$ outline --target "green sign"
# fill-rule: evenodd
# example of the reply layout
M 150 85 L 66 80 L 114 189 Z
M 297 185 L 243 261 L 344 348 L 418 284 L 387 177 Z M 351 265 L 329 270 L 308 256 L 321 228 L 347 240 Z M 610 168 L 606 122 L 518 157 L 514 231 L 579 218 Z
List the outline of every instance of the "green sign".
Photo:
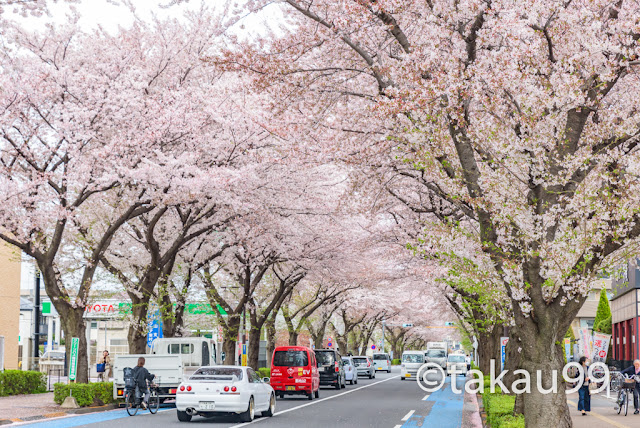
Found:
M 193 303 L 185 305 L 185 313 L 190 314 L 197 314 L 214 315 L 215 311 L 211 308 L 213 307 L 208 303 Z M 118 303 L 118 312 L 121 314 L 126 314 L 131 313 L 132 303 Z M 219 305 L 215 305 L 217 310 L 221 315 L 227 315 L 226 311 Z M 173 307 L 177 306 L 174 302 Z
M 77 366 L 78 358 L 79 338 L 73 336 L 71 344 L 70 362 L 69 373 L 69 380 L 76 381 Z
M 42 314 L 45 315 L 51 314 L 51 302 L 42 302 Z

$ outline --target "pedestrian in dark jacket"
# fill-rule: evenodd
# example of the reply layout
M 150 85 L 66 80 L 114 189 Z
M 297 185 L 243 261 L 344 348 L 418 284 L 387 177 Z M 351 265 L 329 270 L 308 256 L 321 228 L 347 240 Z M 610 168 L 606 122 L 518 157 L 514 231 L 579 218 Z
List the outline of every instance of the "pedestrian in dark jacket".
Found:
M 633 365 L 621 371 L 621 374 L 625 374 L 631 376 L 640 376 L 640 360 L 635 360 Z M 634 407 L 635 409 L 634 414 L 640 413 L 640 383 L 636 381 L 634 392 Z
M 141 404 L 144 409 L 146 409 L 150 394 L 147 384 L 147 379 L 150 383 L 155 377 L 155 375 L 150 374 L 146 368 L 144 368 L 145 361 L 145 357 L 139 357 L 137 366 L 133 370 L 133 377 L 135 380 L 137 388 L 138 387 L 141 394 L 144 394 L 144 398 L 142 404 Z
M 583 416 L 588 414 L 585 412 L 590 412 L 590 399 L 589 386 L 590 380 L 587 374 L 588 372 L 588 367 L 587 358 L 584 356 L 580 358 L 579 363 L 581 365 L 583 372 L 583 383 L 579 390 L 579 394 L 578 411 L 581 411 Z

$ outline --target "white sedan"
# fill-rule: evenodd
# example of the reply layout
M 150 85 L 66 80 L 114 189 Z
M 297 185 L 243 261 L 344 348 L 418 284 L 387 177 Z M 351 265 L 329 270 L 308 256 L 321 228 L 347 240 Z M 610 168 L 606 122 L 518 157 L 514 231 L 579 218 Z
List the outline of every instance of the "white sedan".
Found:
M 261 379 L 252 368 L 239 366 L 210 366 L 200 368 L 186 380 L 181 383 L 176 392 L 176 400 L 177 416 L 179 421 L 188 422 L 196 415 L 207 417 L 222 415 L 238 414 L 243 422 L 249 422 L 253 420 L 256 412 L 261 411 L 263 416 L 273 416 L 275 409 L 275 395 L 268 378 Z

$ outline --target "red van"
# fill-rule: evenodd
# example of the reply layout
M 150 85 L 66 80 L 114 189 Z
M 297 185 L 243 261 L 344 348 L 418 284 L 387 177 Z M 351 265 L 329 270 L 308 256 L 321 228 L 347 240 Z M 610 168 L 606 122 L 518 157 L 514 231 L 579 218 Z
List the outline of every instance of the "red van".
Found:
M 270 384 L 279 398 L 283 398 L 285 394 L 306 395 L 309 400 L 319 397 L 319 386 L 320 382 L 316 359 L 314 351 L 309 348 L 300 346 L 280 346 L 275 349 L 272 360 Z

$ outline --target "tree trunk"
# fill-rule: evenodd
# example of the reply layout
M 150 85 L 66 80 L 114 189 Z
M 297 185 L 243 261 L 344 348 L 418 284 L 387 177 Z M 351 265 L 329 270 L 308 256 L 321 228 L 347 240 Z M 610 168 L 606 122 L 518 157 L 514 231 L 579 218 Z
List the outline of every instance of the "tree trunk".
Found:
M 240 314 L 232 314 L 228 316 L 226 325 L 223 324 L 223 332 L 224 336 L 223 349 L 225 356 L 224 365 L 236 365 L 236 346 L 240 324 Z
M 534 428 L 545 428 L 549 427 L 560 428 L 572 428 L 572 421 L 566 399 L 565 388 L 565 383 L 562 377 L 562 371 L 564 364 L 562 345 L 556 343 L 552 334 L 540 334 L 539 336 L 529 338 L 531 343 L 528 350 L 523 352 L 521 364 L 521 368 L 530 373 L 531 383 L 531 393 L 523 395 L 523 407 L 526 426 Z M 556 370 L 557 386 L 557 392 L 544 393 L 539 391 L 537 377 L 541 374 L 541 383 L 544 389 L 550 389 L 552 384 L 552 370 Z
M 267 367 L 271 367 L 272 363 L 272 357 L 276 347 L 276 337 L 275 316 L 270 317 L 265 324 L 267 344 L 266 345 L 267 363 Z
M 146 303 L 142 303 L 141 299 L 135 299 L 132 303 L 132 320 L 129 326 L 128 332 L 129 354 L 145 354 L 146 350 L 147 336 L 146 338 L 147 320 L 147 312 L 148 308 Z
M 294 330 L 295 331 L 289 330 L 289 342 L 288 342 L 290 346 L 297 346 L 299 332 Z
M 84 312 L 84 308 L 70 308 L 68 304 L 62 302 L 63 309 L 58 304 L 53 303 L 61 317 L 61 322 L 65 337 L 65 347 L 67 362 L 67 366 L 70 367 L 69 362 L 71 354 L 72 337 L 77 337 L 79 341 L 76 371 L 76 383 L 86 383 L 89 381 L 88 348 L 86 338 L 86 325 L 83 319 Z M 63 312 L 66 316 L 62 317 Z
M 252 326 L 249 332 L 248 345 L 247 353 L 248 352 L 247 364 L 255 370 L 257 371 L 259 363 L 259 350 L 261 330 L 258 326 Z
M 491 360 L 495 360 L 496 373 L 500 373 L 500 338 L 503 333 L 502 325 L 494 325 L 492 330 L 489 332 L 486 331 L 478 332 L 478 346 L 477 353 L 478 351 L 479 369 L 486 375 L 490 373 Z

